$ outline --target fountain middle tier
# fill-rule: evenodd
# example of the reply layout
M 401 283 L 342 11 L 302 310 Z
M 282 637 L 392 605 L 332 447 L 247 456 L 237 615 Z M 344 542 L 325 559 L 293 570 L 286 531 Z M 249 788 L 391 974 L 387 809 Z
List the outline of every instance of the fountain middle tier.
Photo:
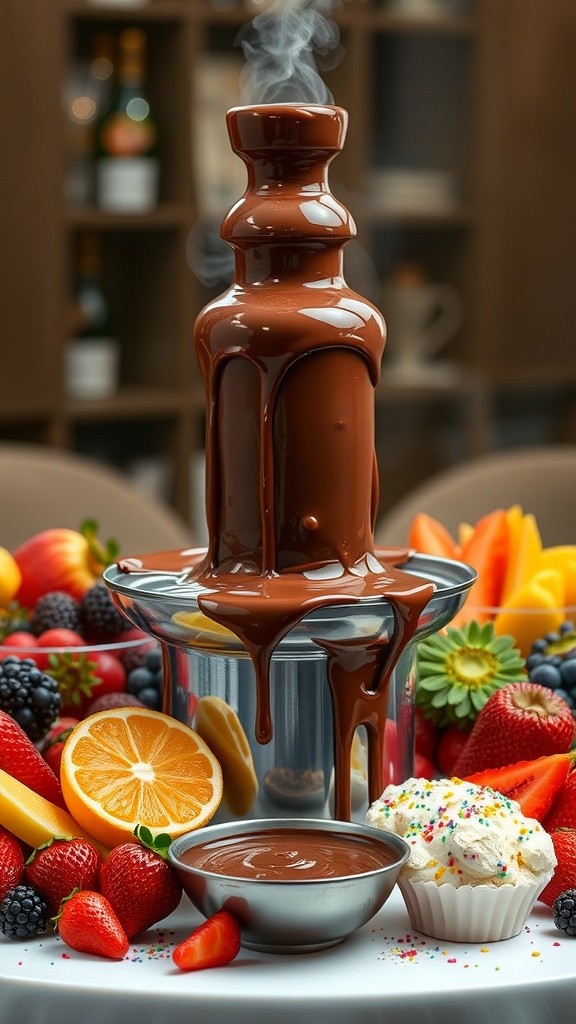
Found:
M 193 570 L 206 552 L 194 549 L 109 567 L 103 575 L 119 606 L 133 623 L 163 643 L 167 678 L 165 710 L 194 727 L 197 703 L 211 697 L 225 702 L 237 717 L 254 763 L 256 784 L 250 804 L 241 808 L 242 816 L 255 817 L 292 813 L 329 814 L 344 821 L 361 814 L 387 781 L 399 781 L 413 773 L 413 721 L 415 645 L 417 641 L 446 625 L 460 608 L 475 577 L 471 568 L 458 562 L 412 555 L 405 551 L 377 551 L 379 563 L 403 562 L 402 570 L 395 569 L 396 593 L 401 579 L 404 597 L 421 593 L 424 579 L 431 590 L 413 621 L 411 637 L 398 643 L 398 601 L 374 594 L 362 596 L 363 578 L 341 573 L 327 579 L 296 577 L 294 584 L 301 598 L 304 589 L 310 600 L 302 605 L 298 622 L 287 622 L 283 637 L 270 655 L 265 676 L 259 677 L 252 653 L 238 635 L 218 625 L 213 606 L 224 600 L 223 618 L 230 623 L 235 601 L 240 616 L 257 627 L 263 605 L 277 621 L 286 605 L 287 576 L 269 579 L 242 576 L 230 591 L 230 576 L 221 591 L 197 582 Z M 380 579 L 383 591 L 391 580 L 386 567 L 380 575 L 372 571 L 371 581 Z M 255 597 L 256 616 L 251 615 L 251 593 Z M 233 816 L 225 805 L 219 814 Z

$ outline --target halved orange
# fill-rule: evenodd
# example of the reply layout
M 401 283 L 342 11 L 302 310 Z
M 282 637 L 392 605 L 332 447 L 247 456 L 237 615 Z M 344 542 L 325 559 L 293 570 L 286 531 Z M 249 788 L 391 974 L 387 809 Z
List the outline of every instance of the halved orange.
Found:
M 65 744 L 61 764 L 61 786 L 68 809 L 77 822 L 91 835 L 109 847 L 134 839 L 133 833 L 136 825 L 146 825 L 154 834 L 167 833 L 174 837 L 205 825 L 217 810 L 222 797 L 222 772 L 217 758 L 197 733 L 168 715 L 147 709 L 129 707 L 100 712 L 86 718 L 75 727 Z
M 195 712 L 194 725 L 196 731 L 205 741 L 216 756 L 221 766 L 223 774 L 223 794 L 225 802 L 234 815 L 241 816 L 247 813 L 253 803 L 258 791 L 258 784 L 252 754 L 246 734 L 237 714 L 231 706 L 221 698 L 212 695 L 200 698 Z

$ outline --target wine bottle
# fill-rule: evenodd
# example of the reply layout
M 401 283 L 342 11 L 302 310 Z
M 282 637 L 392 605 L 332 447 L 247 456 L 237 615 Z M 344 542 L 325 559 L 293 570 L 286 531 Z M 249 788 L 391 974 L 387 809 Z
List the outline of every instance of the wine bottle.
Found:
M 144 213 L 153 210 L 158 200 L 159 164 L 157 150 L 157 128 L 145 90 L 146 64 L 146 35 L 142 29 L 128 28 L 120 33 L 117 78 L 115 92 L 108 110 L 98 126 L 96 143 L 97 187 L 97 199 L 99 207 L 108 212 Z
M 86 232 L 79 235 L 78 244 L 76 277 L 69 315 L 69 341 L 66 349 L 65 372 L 66 391 L 68 396 L 75 399 L 100 399 L 109 397 L 117 390 L 119 352 L 115 334 L 112 309 L 101 283 L 101 263 L 100 238 L 95 232 Z

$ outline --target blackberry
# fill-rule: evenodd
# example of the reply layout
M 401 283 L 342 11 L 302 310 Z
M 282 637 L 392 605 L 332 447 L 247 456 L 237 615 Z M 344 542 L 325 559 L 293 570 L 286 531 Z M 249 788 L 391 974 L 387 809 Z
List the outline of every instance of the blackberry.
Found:
M 546 687 L 560 694 L 572 708 L 576 708 L 576 630 L 573 622 L 566 620 L 560 626 L 558 631 L 548 633 L 534 642 L 526 661 L 530 681 Z
M 156 647 L 148 651 L 143 665 L 135 668 L 128 674 L 126 684 L 126 691 L 136 697 L 146 706 L 154 710 L 162 710 L 163 680 L 162 656 L 160 648 Z
M 22 884 L 9 890 L 0 904 L 0 929 L 5 936 L 12 939 L 25 939 L 45 932 L 47 927 L 48 915 L 47 905 L 36 890 L 29 886 Z
M 564 931 L 568 936 L 576 936 L 576 889 L 567 889 L 554 900 L 552 907 L 554 924 L 559 929 Z
M 61 591 L 53 591 L 43 595 L 38 599 L 32 615 L 31 624 L 32 632 L 37 636 L 48 630 L 61 628 L 70 630 L 76 633 L 80 633 L 82 621 L 79 602 L 68 593 Z
M 105 643 L 118 636 L 129 628 L 129 623 L 116 607 L 106 585 L 102 582 L 97 582 L 86 591 L 81 600 L 81 613 L 85 635 L 94 643 Z
M 62 702 L 57 682 L 50 676 L 40 670 L 32 658 L 21 658 L 11 655 L 0 661 L 0 708 L 17 722 L 33 742 L 40 740 L 49 730 L 61 710 Z

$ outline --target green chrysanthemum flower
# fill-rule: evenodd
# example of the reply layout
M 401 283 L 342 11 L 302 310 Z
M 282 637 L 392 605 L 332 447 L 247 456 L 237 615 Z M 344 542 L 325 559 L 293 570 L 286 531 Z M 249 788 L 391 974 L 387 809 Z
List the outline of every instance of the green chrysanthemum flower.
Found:
M 425 716 L 433 719 L 439 728 L 453 723 L 463 726 L 472 724 L 492 693 L 506 684 L 527 679 L 525 661 L 516 647 L 514 638 L 509 635 L 496 636 L 492 621 L 481 625 L 474 620 L 458 628 L 448 627 L 445 633 L 437 633 L 419 643 L 417 650 L 417 670 L 416 703 L 424 709 Z

